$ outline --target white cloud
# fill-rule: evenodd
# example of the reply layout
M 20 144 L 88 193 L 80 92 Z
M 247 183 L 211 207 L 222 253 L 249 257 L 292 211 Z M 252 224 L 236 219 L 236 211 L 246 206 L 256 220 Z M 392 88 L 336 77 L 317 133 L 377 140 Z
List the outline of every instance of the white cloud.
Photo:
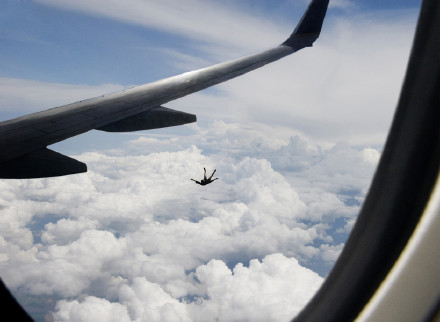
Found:
M 322 282 L 322 278 L 312 271 L 300 266 L 296 260 L 287 258 L 280 254 L 274 254 L 265 257 L 262 261 L 252 260 L 247 268 L 238 263 L 233 270 L 229 269 L 223 261 L 217 260 L 211 260 L 205 265 L 198 266 L 193 275 L 197 278 L 192 280 L 194 289 L 199 289 L 197 300 L 189 303 L 175 299 L 157 284 L 150 282 L 144 277 L 135 277 L 131 284 L 122 284 L 118 291 L 119 302 L 111 302 L 107 300 L 89 296 L 80 302 L 76 300 L 69 301 L 65 300 L 58 302 L 54 316 L 56 321 L 93 321 L 97 319 L 101 321 L 128 320 L 127 311 L 130 321 L 204 321 L 208 320 L 229 321 L 243 321 L 247 320 L 262 321 L 287 321 L 298 312 L 314 293 Z M 96 312 L 88 312 L 96 307 Z
M 112 303 L 104 299 L 97 298 L 92 296 L 87 296 L 82 303 L 75 300 L 71 301 L 63 300 L 58 302 L 56 306 L 56 313 L 53 315 L 54 321 L 68 321 L 72 322 L 89 321 L 123 322 L 132 321 L 129 316 L 126 307 L 118 303 Z
M 52 83 L 47 83 L 29 80 L 10 78 L 0 78 L 1 108 L 2 112 L 26 113 L 37 112 L 46 109 L 75 102 L 84 99 L 94 97 L 113 92 L 123 90 L 124 86 L 113 84 L 104 84 L 96 86 L 84 85 L 76 85 Z
M 352 0 L 332 0 L 331 2 L 330 0 L 329 7 L 332 8 L 339 8 L 344 10 L 348 10 L 354 8 L 355 6 L 355 5 Z
M 85 174 L 47 179 L 1 181 L 4 225 L 0 225 L 1 244 L 0 274 L 11 288 L 34 294 L 43 294 L 71 298 L 57 303 L 56 316 L 61 320 L 80 316 L 82 306 L 89 307 L 93 305 L 118 311 L 122 317 L 126 313 L 133 320 L 165 320 L 177 315 L 195 320 L 206 314 L 218 314 L 226 321 L 233 313 L 235 317 L 254 316 L 245 306 L 250 303 L 261 306 L 261 318 L 271 320 L 287 319 L 297 312 L 310 295 L 298 281 L 316 275 L 304 267 L 310 262 L 326 265 L 335 261 L 344 244 L 333 244 L 332 228 L 344 233 L 344 221 L 350 225 L 359 207 L 348 205 L 346 198 L 364 198 L 378 155 L 377 150 L 355 148 L 347 144 L 326 147 L 298 135 L 288 140 L 282 138 L 272 144 L 265 128 L 248 128 L 237 123 L 214 122 L 207 128 L 194 128 L 189 136 L 177 137 L 154 135 L 149 139 L 141 137 L 129 142 L 126 149 L 115 151 L 88 152 L 74 157 L 88 164 L 89 172 Z M 219 180 L 205 188 L 195 185 L 189 178 L 201 178 L 203 166 L 210 172 L 216 167 Z M 234 292 L 246 280 L 254 290 L 265 284 L 258 296 L 250 297 L 251 291 Z M 225 274 L 226 283 L 216 284 L 202 274 L 216 274 L 218 269 Z M 141 308 L 151 291 L 156 295 L 150 307 Z M 343 219 L 341 227 L 333 227 L 336 220 Z M 297 291 L 304 296 L 288 297 Z M 279 271 L 273 269 L 278 262 Z
M 51 244 L 64 245 L 79 238 L 80 235 L 83 231 L 96 228 L 98 223 L 96 220 L 91 220 L 87 218 L 80 217 L 78 220 L 74 220 L 62 218 L 55 223 L 50 222 L 45 226 L 45 230 L 41 237 L 42 242 L 46 244 Z
M 99 0 L 87 1 L 79 0 L 75 2 L 59 0 L 36 0 L 42 4 L 59 7 L 64 9 L 73 10 L 92 15 L 100 16 L 128 23 L 156 29 L 166 32 L 176 34 L 210 44 L 201 46 L 211 54 L 218 55 L 220 50 L 222 56 L 235 57 L 230 51 L 237 53 L 244 49 L 254 51 L 273 43 L 273 41 L 281 42 L 284 35 L 276 24 L 266 18 L 261 14 L 257 16 L 249 14 L 246 10 L 239 11 L 230 4 L 226 3 L 220 4 L 214 1 L 188 0 L 184 2 L 172 0 L 147 0 L 132 0 L 129 5 L 125 2 L 117 0 L 108 0 L 104 7 Z M 249 37 L 250 34 L 255 35 L 259 37 Z M 223 50 L 226 46 L 230 50 Z M 262 24 L 266 28 L 261 28 Z M 286 38 L 289 33 L 285 33 Z
M 150 321 L 190 321 L 185 305 L 168 294 L 158 285 L 150 282 L 143 278 L 134 278 L 132 285 L 123 285 L 119 291 L 119 298 L 121 303 L 127 306 L 131 320 Z
M 329 262 L 334 263 L 337 259 L 342 251 L 344 244 L 334 245 L 331 246 L 327 244 L 323 244 L 320 246 L 320 250 L 322 253 L 323 260 Z
M 232 272 L 222 261 L 212 260 L 207 264 L 197 268 L 195 275 L 205 289 L 207 298 L 195 303 L 191 304 L 190 308 L 195 316 L 195 320 L 244 321 L 287 321 L 297 314 L 307 302 L 322 283 L 322 279 L 315 273 L 300 266 L 296 260 L 287 258 L 280 254 L 275 254 L 264 257 L 263 261 L 253 260 L 249 263 L 249 267 L 245 267 L 241 264 L 236 265 Z

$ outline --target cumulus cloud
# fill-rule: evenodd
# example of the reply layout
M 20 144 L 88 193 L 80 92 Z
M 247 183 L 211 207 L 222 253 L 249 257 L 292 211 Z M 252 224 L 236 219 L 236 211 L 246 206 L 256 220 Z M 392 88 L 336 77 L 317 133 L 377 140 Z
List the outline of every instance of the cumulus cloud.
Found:
M 69 301 L 63 300 L 57 303 L 56 307 L 57 311 L 53 316 L 54 321 L 109 321 L 120 322 L 132 321 L 129 316 L 126 307 L 118 303 L 112 303 L 105 299 L 96 298 L 92 296 L 87 296 L 82 303 L 75 300 L 73 301 Z
M 300 266 L 296 260 L 287 258 L 279 253 L 264 257 L 262 261 L 252 260 L 247 268 L 240 263 L 231 270 L 221 260 L 212 260 L 207 263 L 196 268 L 192 282 L 193 288 L 198 290 L 195 301 L 189 303 L 175 299 L 158 284 L 152 283 L 143 277 L 135 277 L 131 284 L 123 284 L 118 290 L 118 303 L 90 296 L 85 297 L 82 301 L 74 300 L 63 300 L 58 302 L 53 316 L 56 321 L 92 321 L 96 319 L 111 321 L 202 321 L 210 320 L 227 321 L 287 321 L 298 312 L 314 293 L 322 282 L 322 278 L 312 271 Z M 94 308 L 95 312 L 89 312 Z
M 286 321 L 295 316 L 313 295 L 322 282 L 321 278 L 315 273 L 300 266 L 295 259 L 287 258 L 280 254 L 267 255 L 262 261 L 253 260 L 249 263 L 249 267 L 244 267 L 243 264 L 237 264 L 232 271 L 222 262 L 217 260 L 211 260 L 208 264 L 196 268 L 196 276 L 206 291 L 207 299 L 191 304 L 190 308 L 195 314 L 197 320 L 209 320 L 218 319 L 224 321 L 244 321 L 248 320 L 259 321 Z
M 204 128 L 193 125 L 189 135 L 178 137 L 164 136 L 160 134 L 134 139 L 118 150 L 83 153 L 74 157 L 88 164 L 89 173 L 58 178 L 2 181 L 2 209 L 0 274 L 10 288 L 28 294 L 61 297 L 54 309 L 54 317 L 59 320 L 86 320 L 84 313 L 96 304 L 98 311 L 109 310 L 122 320 L 173 320 L 177 315 L 184 320 L 203 320 L 203 316 L 218 316 L 220 320 L 254 318 L 262 320 L 286 320 L 295 315 L 323 280 L 306 266 L 318 264 L 328 270 L 341 251 L 343 244 L 334 242 L 334 235 L 344 236 L 360 205 L 351 200 L 357 198 L 361 201 L 367 189 L 380 152 L 371 148 L 356 148 L 345 143 L 330 147 L 322 146 L 299 135 L 273 142 L 265 127 L 259 129 L 217 121 Z M 189 178 L 200 178 L 204 166 L 209 172 L 216 168 L 219 180 L 206 187 L 196 186 Z M 258 314 L 251 308 L 259 306 Z
M 158 285 L 150 282 L 143 278 L 134 278 L 132 285 L 123 285 L 119 291 L 119 301 L 127 307 L 131 320 L 152 321 L 190 321 L 185 305 L 171 296 Z

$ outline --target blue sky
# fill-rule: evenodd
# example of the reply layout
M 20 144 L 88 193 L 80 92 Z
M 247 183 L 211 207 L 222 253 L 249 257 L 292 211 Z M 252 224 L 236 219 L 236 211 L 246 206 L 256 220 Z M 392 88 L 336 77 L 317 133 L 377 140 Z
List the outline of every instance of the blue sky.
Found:
M 21 78 L 52 82 L 61 82 L 73 84 L 97 84 L 108 83 L 139 84 L 172 75 L 178 71 L 172 70 L 160 54 L 151 49 L 161 47 L 167 47 L 186 54 L 197 54 L 194 47 L 194 40 L 182 38 L 177 34 L 159 29 L 147 28 L 134 23 L 129 24 L 105 17 L 85 14 L 31 1 L 20 1 L 8 0 L 2 2 L 0 15 L 2 27 L 1 73 L 3 77 Z M 232 7 L 249 11 L 249 7 L 256 15 L 266 14 L 270 17 L 279 14 L 273 19 L 283 19 L 283 22 L 294 22 L 301 13 L 302 1 L 282 1 L 275 6 L 269 1 L 226 1 Z M 401 1 L 390 1 L 352 1 L 353 5 L 346 9 L 347 14 L 359 14 L 367 11 L 409 8 L 418 8 L 420 1 L 413 0 Z M 338 15 L 344 14 L 344 10 L 334 10 L 329 14 Z M 273 39 L 275 44 L 287 35 L 279 35 L 279 39 Z
M 391 122 L 410 49 L 420 1 L 367 1 L 333 0 L 322 33 L 314 46 L 232 81 L 170 103 L 166 106 L 198 115 L 198 124 L 138 133 L 112 134 L 94 131 L 52 146 L 56 150 L 88 163 L 89 173 L 61 178 L 30 180 L 5 180 L 0 183 L 0 276 L 38 321 L 50 313 L 59 320 L 173 320 L 178 316 L 185 320 L 235 320 L 246 317 L 256 320 L 290 320 L 319 287 L 344 245 L 366 193 Z M 19 1 L 8 0 L 0 2 L 0 121 L 6 119 L 126 88 L 262 50 L 281 43 L 291 32 L 307 5 L 307 1 L 142 1 L 108 1 L 104 7 L 99 1 L 69 1 L 57 0 Z M 188 179 L 201 177 L 203 167 L 210 171 L 216 168 L 220 180 L 202 190 Z

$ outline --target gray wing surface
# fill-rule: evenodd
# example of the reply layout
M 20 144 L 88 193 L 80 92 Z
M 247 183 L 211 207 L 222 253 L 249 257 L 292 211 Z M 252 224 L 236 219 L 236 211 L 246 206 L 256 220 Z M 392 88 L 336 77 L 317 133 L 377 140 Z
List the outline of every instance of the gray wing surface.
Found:
M 179 75 L 125 90 L 27 115 L 0 123 L 0 178 L 36 178 L 58 176 L 86 172 L 88 167 L 83 163 L 48 149 L 47 146 L 94 129 L 111 132 L 125 132 L 152 129 L 185 124 L 197 121 L 195 115 L 166 108 L 163 104 L 239 76 L 286 56 L 306 47 L 310 47 L 319 36 L 327 9 L 329 0 L 312 0 L 299 23 L 290 37 L 280 45 L 262 52 Z

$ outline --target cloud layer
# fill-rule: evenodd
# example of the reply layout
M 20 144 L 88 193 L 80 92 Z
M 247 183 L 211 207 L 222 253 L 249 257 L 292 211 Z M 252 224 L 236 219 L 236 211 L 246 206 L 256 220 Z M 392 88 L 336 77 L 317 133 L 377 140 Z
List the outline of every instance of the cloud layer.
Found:
M 242 320 L 251 317 L 257 320 L 287 320 L 296 314 L 322 282 L 322 277 L 306 267 L 320 267 L 325 273 L 336 259 L 343 246 L 335 236 L 342 238 L 346 235 L 364 197 L 379 156 L 378 151 L 370 148 L 359 149 L 342 144 L 327 149 L 297 135 L 283 142 L 273 142 L 263 129 L 246 129 L 241 125 L 216 121 L 207 128 L 187 126 L 192 134 L 182 137 L 140 137 L 129 142 L 124 149 L 86 153 L 74 157 L 88 164 L 89 172 L 85 174 L 51 179 L 1 181 L 1 255 L 0 273 L 8 286 L 23 293 L 68 298 L 58 301 L 54 313 L 58 320 L 82 320 L 101 313 L 104 319 L 172 321 L 177 315 L 184 320 L 229 319 Z M 206 187 L 197 186 L 189 179 L 201 177 L 203 166 L 210 172 L 216 167 L 219 180 Z

